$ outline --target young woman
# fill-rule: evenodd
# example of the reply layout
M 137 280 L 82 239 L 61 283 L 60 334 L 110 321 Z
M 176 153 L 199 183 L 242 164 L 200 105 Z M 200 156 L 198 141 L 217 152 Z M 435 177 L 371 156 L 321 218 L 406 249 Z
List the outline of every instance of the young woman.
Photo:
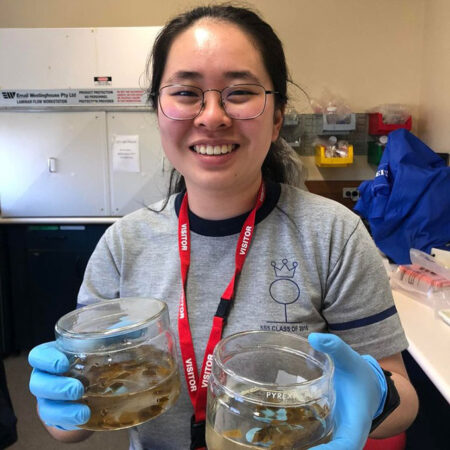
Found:
M 108 229 L 91 257 L 79 295 L 79 305 L 120 297 L 147 296 L 162 299 L 169 305 L 172 323 L 176 328 L 181 292 L 184 296 L 196 359 L 200 364 L 203 359 L 213 320 L 221 298 L 231 298 L 232 304 L 222 336 L 248 329 L 281 330 L 307 336 L 314 347 L 330 354 L 336 365 L 336 426 L 332 441 L 319 447 L 345 450 L 362 448 L 371 429 L 373 437 L 386 437 L 400 432 L 409 426 L 417 412 L 417 398 L 408 378 L 400 353 L 407 345 L 393 302 L 388 282 L 376 249 L 359 218 L 341 205 L 290 186 L 291 162 L 278 142 L 287 96 L 287 70 L 281 43 L 269 25 L 248 9 L 217 5 L 197 8 L 173 19 L 160 33 L 153 50 L 150 98 L 157 112 L 162 144 L 166 155 L 176 170 L 169 197 L 164 201 L 123 218 Z M 40 416 L 53 436 L 64 441 L 82 440 L 90 433 L 75 428 L 88 420 L 89 407 L 71 402 L 81 396 L 83 388 L 78 380 L 56 376 L 67 368 L 66 358 L 50 343 L 35 348 L 30 355 L 30 363 L 35 368 L 30 382 L 31 390 L 38 399 Z M 194 411 L 186 383 L 181 397 L 172 409 L 154 420 L 130 429 L 131 449 L 185 449 L 191 446 L 191 417 Z M 180 260 L 185 256 L 178 244 L 183 226 L 189 224 L 190 264 L 180 271 Z M 234 284 L 229 284 L 236 271 L 235 260 L 236 248 L 244 253 L 243 267 Z M 196 408 L 194 422 L 200 422 L 203 413 Z M 395 400 L 395 390 L 400 395 L 400 405 Z

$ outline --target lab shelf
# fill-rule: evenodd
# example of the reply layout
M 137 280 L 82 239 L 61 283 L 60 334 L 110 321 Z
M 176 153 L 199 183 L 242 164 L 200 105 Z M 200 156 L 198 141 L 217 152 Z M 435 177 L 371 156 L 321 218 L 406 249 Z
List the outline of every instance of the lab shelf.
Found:
M 331 134 L 346 134 L 356 129 L 356 114 L 349 114 L 344 122 L 336 122 L 336 118 L 329 114 L 323 114 L 323 119 L 322 134 L 328 135 Z
M 384 146 L 381 144 L 377 142 L 368 142 L 368 148 L 367 159 L 369 164 L 377 165 L 379 164 L 384 151 Z
M 353 163 L 353 145 L 348 145 L 348 156 L 344 157 L 325 157 L 325 146 L 320 145 L 316 147 L 315 152 L 315 161 L 317 166 L 322 167 L 347 167 Z
M 369 135 L 387 135 L 388 133 L 397 129 L 404 129 L 411 130 L 412 119 L 410 115 L 407 120 L 403 123 L 395 124 L 387 124 L 383 122 L 383 118 L 381 113 L 369 113 Z

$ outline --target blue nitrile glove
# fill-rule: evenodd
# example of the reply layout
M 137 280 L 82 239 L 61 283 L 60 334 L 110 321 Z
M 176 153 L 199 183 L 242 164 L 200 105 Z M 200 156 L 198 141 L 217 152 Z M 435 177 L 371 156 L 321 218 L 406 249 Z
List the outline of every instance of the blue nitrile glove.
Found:
M 329 354 L 335 365 L 334 383 L 336 392 L 335 425 L 332 439 L 329 443 L 316 446 L 313 450 L 359 450 L 364 447 L 370 430 L 373 419 L 383 411 L 387 393 L 387 384 L 383 371 L 375 359 L 368 355 L 361 355 L 356 352 L 336 335 L 332 334 L 311 333 L 308 337 L 309 343 L 317 350 Z
M 90 417 L 90 410 L 88 406 L 72 402 L 81 398 L 84 392 L 83 384 L 77 379 L 68 377 L 60 376 L 69 369 L 69 362 L 66 356 L 61 351 L 57 349 L 55 342 L 50 342 L 39 345 L 32 349 L 29 355 L 28 360 L 33 369 L 30 379 L 29 387 L 32 394 L 37 397 L 39 411 L 39 415 L 46 425 L 52 426 L 64 430 L 71 430 L 80 429 L 76 426 L 86 423 Z

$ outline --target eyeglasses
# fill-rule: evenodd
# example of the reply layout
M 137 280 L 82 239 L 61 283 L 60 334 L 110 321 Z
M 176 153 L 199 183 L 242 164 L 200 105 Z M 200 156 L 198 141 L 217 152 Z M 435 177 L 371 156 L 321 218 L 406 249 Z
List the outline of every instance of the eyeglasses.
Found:
M 200 115 L 205 106 L 205 93 L 212 91 L 216 92 L 220 94 L 220 104 L 228 116 L 233 119 L 246 120 L 253 119 L 259 116 L 264 112 L 266 104 L 267 94 L 278 94 L 278 92 L 267 90 L 262 86 L 258 84 L 240 84 L 229 86 L 221 90 L 217 89 L 210 89 L 204 90 L 194 86 L 177 84 L 164 86 L 159 91 L 159 103 L 162 113 L 167 117 L 174 120 L 190 120 Z

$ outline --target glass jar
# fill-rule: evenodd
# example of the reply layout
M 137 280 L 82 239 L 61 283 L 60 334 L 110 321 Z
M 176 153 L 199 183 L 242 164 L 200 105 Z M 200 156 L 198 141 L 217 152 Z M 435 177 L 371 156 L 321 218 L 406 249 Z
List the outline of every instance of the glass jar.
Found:
M 104 301 L 80 308 L 67 314 L 58 320 L 55 329 L 57 346 L 67 355 L 71 368 L 63 375 L 79 379 L 84 384 L 85 392 L 80 401 L 91 408 L 91 419 L 80 427 L 89 430 L 109 430 L 127 428 L 157 417 L 172 406 L 176 401 L 180 392 L 180 384 L 174 339 L 169 323 L 168 309 L 164 302 L 147 298 L 124 298 Z
M 281 450 L 304 449 L 329 441 L 333 430 L 335 397 L 333 382 L 334 364 L 329 356 L 313 349 L 304 338 L 289 333 L 262 331 L 246 331 L 229 336 L 218 343 L 213 354 L 212 371 L 209 380 L 206 425 L 206 442 L 209 450 L 233 450 L 267 448 Z

